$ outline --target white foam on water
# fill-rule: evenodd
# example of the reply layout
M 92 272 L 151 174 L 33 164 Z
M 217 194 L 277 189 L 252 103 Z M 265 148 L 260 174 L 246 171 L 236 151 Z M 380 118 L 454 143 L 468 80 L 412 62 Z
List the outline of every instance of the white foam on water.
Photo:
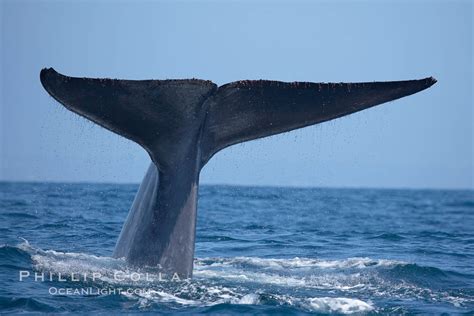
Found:
M 397 265 L 403 265 L 408 263 L 401 261 L 382 259 L 373 259 L 365 257 L 358 257 L 339 260 L 327 260 L 304 258 L 297 257 L 288 259 L 280 259 L 249 257 L 237 257 L 233 258 L 203 258 L 195 261 L 196 265 L 201 266 L 205 266 L 209 265 L 214 267 L 223 266 L 245 265 L 256 266 L 264 268 L 286 269 L 291 268 L 308 268 L 331 269 L 346 269 L 350 268 L 361 269 L 377 267 L 389 267 Z
M 250 305 L 254 305 L 259 304 L 260 300 L 258 295 L 256 294 L 247 294 L 245 295 L 237 301 L 237 304 Z
M 207 270 L 201 269 L 194 271 L 194 277 L 202 280 L 211 278 L 216 279 L 222 279 L 230 281 L 235 281 L 241 283 L 249 283 L 270 284 L 284 286 L 299 287 L 303 287 L 307 286 L 307 282 L 304 277 L 290 276 L 284 276 L 248 271 L 249 272 L 237 271 Z
M 139 292 L 131 294 L 129 293 L 125 293 L 126 296 L 131 299 L 138 298 L 138 303 L 140 308 L 147 308 L 155 304 L 163 304 L 170 303 L 183 306 L 211 306 L 221 304 L 257 305 L 260 304 L 260 298 L 258 294 L 252 293 L 249 294 L 237 293 L 224 287 L 220 288 L 216 287 L 196 287 L 189 284 L 190 286 L 186 286 L 176 293 L 171 294 L 162 290 L 154 290 L 141 293 Z M 193 299 L 185 299 L 178 296 L 179 294 L 183 294 L 184 291 L 186 294 L 195 293 L 193 294 L 201 293 Z
M 367 302 L 354 298 L 340 297 L 316 297 L 304 298 L 286 295 L 273 295 L 281 305 L 293 306 L 305 311 L 329 314 L 335 313 L 339 314 L 343 314 L 364 313 L 375 310 L 373 303 L 369 301 Z
M 136 296 L 141 296 L 141 298 L 139 301 L 140 307 L 143 308 L 148 307 L 152 303 L 156 302 L 165 303 L 176 303 L 182 305 L 189 305 L 187 306 L 195 305 L 199 305 L 199 302 L 195 300 L 184 299 L 169 293 L 162 291 L 151 291 L 143 293 L 145 294 Z M 133 298 L 133 295 L 128 297 Z
M 371 284 L 379 282 L 376 274 L 353 272 L 345 272 L 335 271 L 325 272 L 323 271 L 303 273 L 293 269 L 286 269 L 283 274 L 281 270 L 253 269 L 245 267 L 234 266 L 219 267 L 211 264 L 206 266 L 202 266 L 196 265 L 194 273 L 195 278 L 200 279 L 222 279 L 235 282 L 253 284 L 251 283 L 300 288 L 309 288 L 325 290 L 353 291 L 362 290 Z
M 155 274 L 127 266 L 124 260 L 78 253 L 43 250 L 34 247 L 25 241 L 17 247 L 31 255 L 34 270 L 56 274 L 61 273 L 67 275 L 71 273 L 86 274 L 100 273 L 100 277 L 92 282 L 98 286 L 131 286 L 135 288 L 146 288 L 150 291 L 121 294 L 136 302 L 139 307 L 145 309 L 154 304 L 168 304 L 182 306 L 210 306 L 218 304 L 267 304 L 268 300 L 262 299 L 262 295 L 270 296 L 274 304 L 292 306 L 303 310 L 327 313 L 356 313 L 374 310 L 375 306 L 370 302 L 365 302 L 352 297 L 415 299 L 447 302 L 459 307 L 474 300 L 464 296 L 458 296 L 442 291 L 436 291 L 401 280 L 388 279 L 378 273 L 381 268 L 407 264 L 399 261 L 365 258 L 351 258 L 340 260 L 326 260 L 303 258 L 281 259 L 270 259 L 245 257 L 227 258 L 204 258 L 195 260 L 194 279 L 181 282 L 160 282 Z M 139 281 L 115 279 L 116 272 L 125 275 L 140 274 Z M 315 291 L 327 293 L 321 297 L 307 297 Z M 145 273 L 151 274 L 151 281 L 144 277 Z M 285 296 L 281 293 L 293 293 Z
M 357 299 L 337 297 L 336 298 L 330 297 L 317 297 L 315 298 L 311 298 L 307 300 L 310 310 L 319 312 L 336 313 L 347 314 L 368 312 L 374 310 L 373 304 L 369 303 Z
M 34 266 L 34 270 L 50 273 L 57 275 L 61 274 L 64 277 L 71 277 L 71 273 L 75 273 L 77 278 L 81 278 L 85 275 L 88 279 L 92 279 L 95 273 L 101 276 L 94 279 L 99 281 L 111 284 L 121 283 L 113 276 L 117 273 L 124 273 L 131 274 L 127 268 L 123 259 L 116 259 L 108 257 L 102 257 L 88 254 L 80 253 L 61 252 L 52 250 L 43 250 L 31 247 L 28 243 L 20 245 L 20 248 L 30 253 Z

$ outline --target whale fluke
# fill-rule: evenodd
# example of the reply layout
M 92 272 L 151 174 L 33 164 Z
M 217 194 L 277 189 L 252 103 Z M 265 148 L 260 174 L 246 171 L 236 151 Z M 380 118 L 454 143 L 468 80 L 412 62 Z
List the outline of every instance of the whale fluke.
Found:
M 208 140 L 204 160 L 206 161 L 216 152 L 228 146 L 238 143 L 268 136 L 327 121 L 356 112 L 421 91 L 436 83 L 435 79 L 431 77 L 419 80 L 363 83 L 321 83 L 299 82 L 288 83 L 284 82 L 260 80 L 256 81 L 238 81 L 221 86 L 211 98 L 205 136 Z
M 68 109 L 94 122 L 103 127 L 140 144 L 149 154 L 156 165 L 162 170 L 184 158 L 186 153 L 182 152 L 187 147 L 185 143 L 191 144 L 198 134 L 205 111 L 202 106 L 205 100 L 217 89 L 216 85 L 209 81 L 199 80 L 125 80 L 78 78 L 61 75 L 52 68 L 41 70 L 40 77 L 43 86 L 51 96 Z
M 167 273 L 177 273 L 180 278 L 188 278 L 192 276 L 199 176 L 200 171 L 213 155 L 223 148 L 238 143 L 268 136 L 327 121 L 425 90 L 437 81 L 432 77 L 418 80 L 362 83 L 322 83 L 300 82 L 289 83 L 264 80 L 250 80 L 233 82 L 219 87 L 210 81 L 194 79 L 178 80 L 128 80 L 77 78 L 62 75 L 51 68 L 41 70 L 40 77 L 42 85 L 51 96 L 68 109 L 114 132 L 138 143 L 148 152 L 152 161 L 138 192 L 118 240 L 114 253 L 114 257 L 125 257 L 129 263 L 142 266 L 160 266 Z

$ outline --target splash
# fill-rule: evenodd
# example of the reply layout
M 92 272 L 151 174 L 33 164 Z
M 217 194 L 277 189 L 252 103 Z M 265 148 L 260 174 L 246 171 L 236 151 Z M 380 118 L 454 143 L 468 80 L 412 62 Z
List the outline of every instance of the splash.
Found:
M 350 258 L 339 260 L 328 260 L 308 258 L 272 259 L 249 257 L 223 258 L 200 258 L 195 260 L 195 279 L 178 282 L 158 280 L 158 272 L 152 268 L 140 269 L 128 266 L 124 260 L 79 253 L 44 250 L 34 247 L 25 240 L 15 248 L 28 254 L 34 271 L 67 275 L 74 273 L 92 276 L 94 272 L 101 275 L 97 278 L 88 278 L 76 284 L 69 278 L 67 285 L 76 287 L 85 286 L 142 289 L 147 289 L 143 291 L 123 291 L 118 294 L 133 303 L 134 307 L 143 310 L 152 310 L 157 306 L 166 306 L 171 309 L 179 309 L 185 307 L 210 307 L 225 304 L 248 306 L 284 306 L 301 311 L 344 314 L 359 313 L 381 310 L 373 301 L 378 298 L 396 297 L 401 300 L 420 299 L 427 301 L 441 301 L 458 307 L 474 301 L 472 297 L 431 289 L 418 284 L 413 280 L 390 277 L 392 272 L 404 269 L 426 272 L 436 268 L 422 267 L 406 262 L 382 259 L 362 258 Z M 138 275 L 138 278 L 116 278 L 116 274 L 125 275 Z M 7 246 L 2 246 L 1 252 L 5 250 Z

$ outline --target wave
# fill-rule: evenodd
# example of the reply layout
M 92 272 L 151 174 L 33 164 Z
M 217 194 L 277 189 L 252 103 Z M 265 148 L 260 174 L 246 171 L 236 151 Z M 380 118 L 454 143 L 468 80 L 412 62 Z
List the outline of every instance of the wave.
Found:
M 401 261 L 381 259 L 359 258 L 351 258 L 339 260 L 326 260 L 306 258 L 301 258 L 297 257 L 288 259 L 270 259 L 254 257 L 236 257 L 234 258 L 209 258 L 199 259 L 194 262 L 198 266 L 204 266 L 208 265 L 213 266 L 234 266 L 251 267 L 274 268 L 284 269 L 293 268 L 309 268 L 332 269 L 337 269 L 356 268 L 361 269 L 369 267 L 405 265 L 406 263 Z
M 51 312 L 55 308 L 48 304 L 43 303 L 33 298 L 16 298 L 0 297 L 0 305 L 4 311 L 16 311 L 20 310 L 24 312 L 26 311 L 45 312 Z
M 371 239 L 379 239 L 391 241 L 399 241 L 405 239 L 404 237 L 398 234 L 392 233 L 385 233 L 370 237 L 368 238 Z
M 21 268 L 27 267 L 36 272 L 50 273 L 55 276 L 62 274 L 68 281 L 64 283 L 52 281 L 47 286 L 89 287 L 104 288 L 130 288 L 134 291 L 119 291 L 118 295 L 132 302 L 134 307 L 140 310 L 149 310 L 157 306 L 166 306 L 171 309 L 189 306 L 200 308 L 208 308 L 224 304 L 252 306 L 278 306 L 300 311 L 347 314 L 382 310 L 372 300 L 392 298 L 409 301 L 415 299 L 420 299 L 426 302 L 443 302 L 457 307 L 468 306 L 474 302 L 474 292 L 469 290 L 456 291 L 429 285 L 439 279 L 440 284 L 452 277 L 452 272 L 396 260 L 365 258 L 350 258 L 338 260 L 328 260 L 308 258 L 295 258 L 285 259 L 246 257 L 224 258 L 199 258 L 195 260 L 194 279 L 175 282 L 166 279 L 162 280 L 157 270 L 152 268 L 135 268 L 128 266 L 124 260 L 81 253 L 65 252 L 35 248 L 26 241 L 16 246 L 0 246 L 0 264 Z M 75 281 L 70 273 L 88 276 Z M 93 278 L 93 273 L 98 273 L 99 277 Z M 131 275 L 140 276 L 134 279 Z M 117 274 L 122 278 L 116 279 Z
M 3 216 L 7 218 L 24 219 L 37 219 L 38 217 L 34 215 L 23 212 L 19 211 L 21 212 L 3 212 L 2 215 Z
M 468 210 L 472 209 L 474 206 L 474 200 L 466 200 L 462 201 L 457 201 L 449 202 L 445 203 L 445 207 L 446 206 L 457 208 L 462 208 Z

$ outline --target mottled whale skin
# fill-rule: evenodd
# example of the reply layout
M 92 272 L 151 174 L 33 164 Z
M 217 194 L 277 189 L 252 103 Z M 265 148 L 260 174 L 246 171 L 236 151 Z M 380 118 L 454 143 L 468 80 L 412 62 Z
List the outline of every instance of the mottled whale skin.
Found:
M 70 110 L 109 130 L 138 143 L 149 153 L 152 162 L 141 184 L 117 242 L 113 257 L 123 257 L 133 266 L 159 266 L 165 273 L 176 274 L 182 279 L 192 277 L 199 179 L 199 172 L 214 154 L 231 145 L 284 132 L 334 119 L 421 91 L 433 85 L 437 81 L 432 77 L 419 80 L 360 83 L 337 83 L 285 82 L 261 80 L 250 80 L 233 82 L 219 87 L 210 81 L 194 79 L 186 80 L 127 80 L 78 78 L 61 75 L 51 68 L 41 70 L 40 77 L 42 85 L 53 98 Z

